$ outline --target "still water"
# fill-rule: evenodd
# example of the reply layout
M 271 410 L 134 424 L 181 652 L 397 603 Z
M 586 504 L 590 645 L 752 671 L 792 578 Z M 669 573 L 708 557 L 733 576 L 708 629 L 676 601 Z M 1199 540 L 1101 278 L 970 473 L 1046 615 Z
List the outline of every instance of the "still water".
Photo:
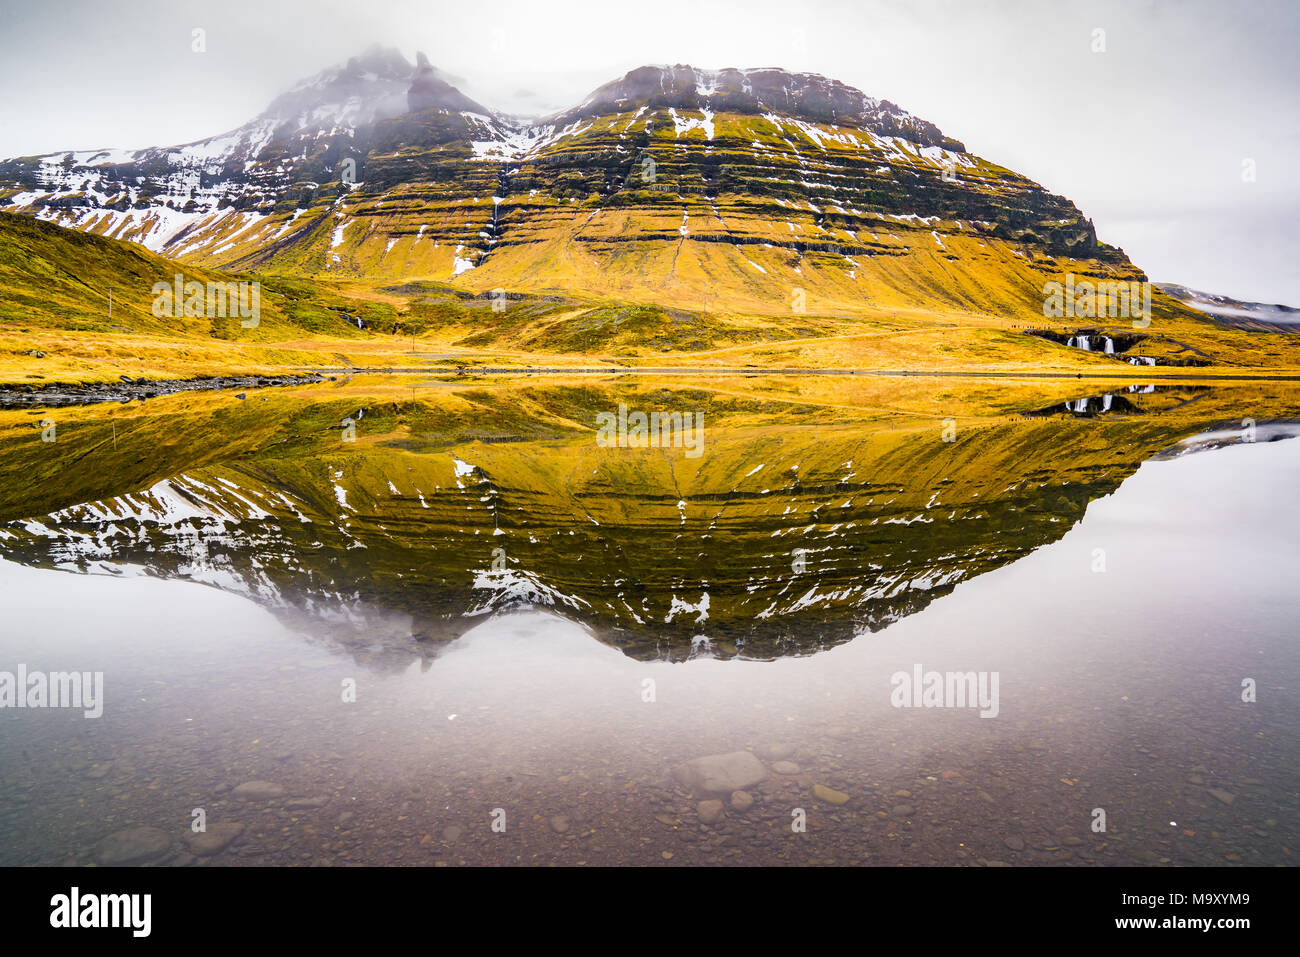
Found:
M 1290 865 L 1300 844 L 1300 657 L 1297 647 L 1300 517 L 1292 504 L 1300 475 L 1300 398 L 1280 386 L 1100 386 L 1065 382 L 909 382 L 434 380 L 355 379 L 321 386 L 0 414 L 0 671 L 103 673 L 102 716 L 70 708 L 0 708 L 0 864 L 845 864 Z M 597 416 L 622 410 L 699 415 L 699 441 L 626 447 L 596 441 Z

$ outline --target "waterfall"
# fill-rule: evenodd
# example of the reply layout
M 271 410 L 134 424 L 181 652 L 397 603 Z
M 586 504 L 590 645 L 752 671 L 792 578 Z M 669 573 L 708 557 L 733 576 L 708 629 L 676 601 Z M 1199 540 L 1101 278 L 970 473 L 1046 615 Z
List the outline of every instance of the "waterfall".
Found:
M 1112 338 L 1108 337 L 1104 337 L 1104 354 L 1114 354 L 1114 342 Z
M 1102 397 L 1102 412 L 1109 412 L 1111 409 L 1113 396 L 1111 394 L 1107 394 Z
M 1089 336 L 1079 335 L 1078 337 L 1079 347 L 1086 351 L 1091 351 L 1090 349 Z

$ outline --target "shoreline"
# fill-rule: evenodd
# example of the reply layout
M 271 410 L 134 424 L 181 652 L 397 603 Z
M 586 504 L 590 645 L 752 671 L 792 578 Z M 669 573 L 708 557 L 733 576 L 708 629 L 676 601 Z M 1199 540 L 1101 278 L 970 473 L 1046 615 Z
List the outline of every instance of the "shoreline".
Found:
M 1082 373 L 973 370 L 968 371 L 924 370 L 709 367 L 519 367 L 497 366 L 449 368 L 444 366 L 416 366 L 412 367 L 319 367 L 310 372 L 299 366 L 294 372 L 276 375 L 260 374 L 197 377 L 189 379 L 139 379 L 100 383 L 56 383 L 41 385 L 0 385 L 0 409 L 51 408 L 112 402 L 127 403 L 186 392 L 273 388 L 323 383 L 340 377 L 434 375 L 446 378 L 600 376 L 604 377 L 675 376 L 698 378 L 745 378 L 822 376 L 978 379 L 1020 379 L 1104 381 L 1150 384 L 1157 382 L 1300 382 L 1300 374 L 1263 374 L 1191 373 L 1174 374 Z
M 123 379 L 119 382 L 12 386 L 0 385 L 0 409 L 17 409 L 31 407 L 57 407 L 114 402 L 126 403 L 191 391 L 218 391 L 232 389 L 251 389 L 319 383 L 328 380 L 326 373 L 314 374 L 248 375 L 198 377 L 191 379 Z
M 422 367 L 318 367 L 323 374 L 366 375 L 414 375 L 437 374 L 467 377 L 482 375 L 508 376 L 545 375 L 674 375 L 742 377 L 839 375 L 844 376 L 984 378 L 1027 378 L 1095 380 L 1115 380 L 1145 383 L 1159 379 L 1170 381 L 1216 380 L 1221 381 L 1300 381 L 1300 373 L 1235 375 L 1223 373 L 1180 374 L 1124 373 L 1081 373 L 972 370 L 968 371 L 930 370 L 773 368 L 741 367 L 691 367 L 681 366 L 659 367 L 459 367 L 426 366 Z M 1141 367 L 1147 371 L 1155 367 Z

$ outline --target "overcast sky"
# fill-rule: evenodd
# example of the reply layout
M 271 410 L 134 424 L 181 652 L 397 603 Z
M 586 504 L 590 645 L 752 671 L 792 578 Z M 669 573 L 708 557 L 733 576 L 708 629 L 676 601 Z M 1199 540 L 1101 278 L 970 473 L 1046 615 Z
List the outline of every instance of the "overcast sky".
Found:
M 1226 3 L 1195 0 L 927 0 L 634 0 L 455 0 L 0 0 L 0 158 L 67 149 L 172 145 L 223 132 L 249 120 L 293 83 L 379 43 L 399 48 L 411 61 L 421 49 L 440 70 L 462 78 L 465 92 L 492 108 L 538 114 L 574 105 L 596 86 L 643 63 L 683 63 L 705 68 L 774 66 L 829 75 L 929 120 L 977 154 L 1020 172 L 1074 201 L 1095 223 L 1101 240 L 1121 246 L 1155 281 L 1170 281 L 1246 299 L 1300 305 L 1300 249 L 1295 226 L 1300 209 L 1300 69 L 1296 57 L 1300 3 L 1266 0 Z M 193 28 L 207 30 L 207 52 L 191 52 Z M 1255 181 L 1242 180 L 1245 160 L 1254 160 Z M 1105 53 L 1092 50 L 1103 29 Z

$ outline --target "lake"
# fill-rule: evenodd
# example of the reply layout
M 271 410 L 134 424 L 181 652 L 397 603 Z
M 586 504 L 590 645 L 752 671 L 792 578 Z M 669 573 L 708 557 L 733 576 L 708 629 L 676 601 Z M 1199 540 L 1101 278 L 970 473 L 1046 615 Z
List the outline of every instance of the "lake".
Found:
M 1284 865 L 1300 845 L 1300 601 L 1295 584 L 1300 565 L 1300 392 L 1294 384 L 857 377 L 426 376 L 344 377 L 317 385 L 0 413 L 0 863 L 220 865 L 458 864 Z M 52 707 L 54 694 L 32 697 L 30 675 L 103 675 L 97 707 Z

